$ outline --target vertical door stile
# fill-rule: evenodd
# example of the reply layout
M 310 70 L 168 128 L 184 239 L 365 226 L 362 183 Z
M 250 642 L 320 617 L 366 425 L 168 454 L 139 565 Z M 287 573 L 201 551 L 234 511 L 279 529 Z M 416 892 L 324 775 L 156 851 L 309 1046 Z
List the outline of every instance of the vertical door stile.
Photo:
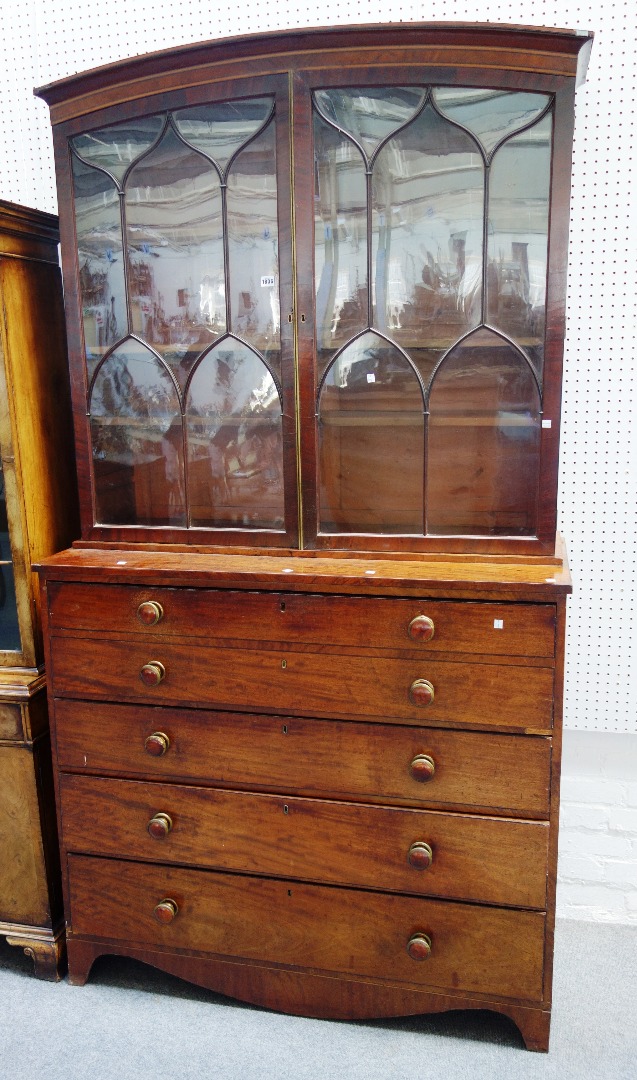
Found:
M 290 73 L 291 116 L 291 163 L 294 279 L 293 314 L 296 383 L 298 495 L 299 501 L 299 548 L 316 548 L 317 519 L 316 378 L 314 338 L 315 334 L 315 309 L 313 259 L 314 230 L 313 213 L 314 171 L 312 141 L 312 121 L 311 98 L 308 80 L 302 72 Z

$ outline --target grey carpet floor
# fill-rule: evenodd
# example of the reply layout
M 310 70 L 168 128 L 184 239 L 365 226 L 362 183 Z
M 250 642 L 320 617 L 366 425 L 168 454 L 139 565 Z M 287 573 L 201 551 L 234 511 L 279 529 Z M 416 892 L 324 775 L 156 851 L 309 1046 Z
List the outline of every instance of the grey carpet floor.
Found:
M 18 950 L 0 942 L 0 1078 L 7 1080 L 324 1080 L 637 1080 L 637 927 L 560 921 L 557 929 L 551 1050 L 548 1056 L 526 1052 L 516 1028 L 505 1018 L 489 1013 L 455 1013 L 407 1019 L 341 1023 L 288 1017 L 240 1004 L 187 984 L 129 959 L 104 957 L 98 960 L 85 987 L 43 983 L 32 978 L 30 961 Z

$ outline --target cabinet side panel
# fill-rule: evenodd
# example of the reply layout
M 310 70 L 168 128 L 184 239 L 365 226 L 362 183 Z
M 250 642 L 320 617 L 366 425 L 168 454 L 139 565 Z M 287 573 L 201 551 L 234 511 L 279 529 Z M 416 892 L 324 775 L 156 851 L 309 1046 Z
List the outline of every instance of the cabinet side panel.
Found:
M 30 596 L 38 612 L 38 589 L 29 569 L 33 562 L 66 546 L 78 535 L 74 462 L 65 332 L 59 268 L 50 263 L 7 258 L 2 265 L 2 298 L 6 337 L 5 370 L 8 418 L 11 426 L 16 505 L 12 508 L 14 557 L 18 591 L 27 589 L 28 598 L 19 595 L 25 659 L 32 664 L 41 660 L 39 618 L 32 619 Z M 35 652 L 30 656 L 31 626 L 35 637 Z
M 36 783 L 36 762 L 32 748 L 0 746 L 0 850 L 2 854 L 2 872 L 0 876 L 0 921 L 51 926 L 51 919 L 40 829 L 40 816 Z

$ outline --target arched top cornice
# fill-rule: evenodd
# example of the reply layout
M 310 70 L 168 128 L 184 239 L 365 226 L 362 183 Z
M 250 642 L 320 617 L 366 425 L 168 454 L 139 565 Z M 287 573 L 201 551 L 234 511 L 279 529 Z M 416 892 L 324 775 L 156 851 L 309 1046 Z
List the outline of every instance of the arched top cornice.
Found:
M 357 66 L 419 65 L 426 68 L 449 69 L 451 82 L 458 82 L 458 68 L 497 72 L 526 72 L 560 80 L 584 81 L 593 34 L 587 32 L 501 24 L 426 23 L 422 22 L 286 30 L 180 46 L 121 61 L 70 76 L 38 88 L 35 93 L 50 105 L 54 124 L 170 90 L 192 87 L 220 78 L 234 78 L 247 74 L 254 76 L 330 67 L 341 69 L 345 61 L 355 80 Z

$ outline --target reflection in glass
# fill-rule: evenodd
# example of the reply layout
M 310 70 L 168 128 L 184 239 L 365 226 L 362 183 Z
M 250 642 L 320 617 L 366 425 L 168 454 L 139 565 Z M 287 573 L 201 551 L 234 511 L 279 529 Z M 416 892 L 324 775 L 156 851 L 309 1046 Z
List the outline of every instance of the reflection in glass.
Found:
M 214 160 L 221 172 L 225 171 L 230 160 L 240 147 L 257 133 L 272 110 L 273 99 L 269 97 L 207 104 L 176 111 L 173 115 L 176 128 L 185 140 Z
M 81 134 L 71 139 L 71 143 L 78 155 L 87 163 L 107 170 L 121 182 L 126 171 L 132 162 L 149 149 L 158 137 L 165 121 L 164 116 L 134 118 L 108 128 Z
M 234 160 L 228 174 L 227 204 L 228 255 L 231 327 L 233 333 L 239 335 L 259 350 L 278 373 L 280 369 L 280 316 L 278 264 L 277 191 L 274 122 L 270 122 L 262 133 L 245 147 Z
M 426 380 L 440 354 L 480 320 L 481 301 L 484 189 L 484 166 L 472 137 L 441 118 L 429 104 L 413 121 L 383 147 L 375 161 L 372 176 L 372 249 L 374 300 L 374 326 L 385 331 L 411 353 L 412 347 L 426 351 L 418 357 L 423 365 L 422 375 Z
M 182 419 L 177 392 L 172 379 L 158 358 L 138 341 L 129 338 L 106 359 L 96 374 L 89 405 L 95 485 L 96 521 L 105 524 L 186 525 L 185 505 Z
M 325 118 L 344 130 L 363 148 L 369 158 L 380 144 L 402 125 L 412 118 L 422 103 L 426 90 L 421 88 L 399 87 L 379 87 L 351 88 L 320 89 L 313 93 L 315 104 Z
M 259 356 L 244 344 L 230 336 L 215 345 L 201 360 L 192 377 L 188 391 L 186 411 L 190 505 L 190 522 L 191 526 L 281 529 L 284 521 L 281 401 L 273 377 Z
M 78 261 L 86 355 L 90 378 L 97 363 L 110 347 L 127 334 L 127 325 L 120 201 L 115 182 L 104 173 L 85 165 L 73 155 L 72 161 L 75 198 L 75 210 L 78 250 Z
M 545 320 L 552 126 L 550 113 L 530 129 L 506 142 L 495 154 L 491 168 L 489 195 L 489 220 L 487 290 L 487 318 L 489 323 L 515 339 L 530 356 L 538 373 L 542 371 Z
M 540 431 L 540 404 L 538 388 L 530 366 L 520 353 L 501 337 L 486 329 L 480 329 L 472 334 L 451 351 L 435 375 L 431 391 L 427 454 L 427 532 L 435 534 L 532 535 L 536 532 Z
M 448 118 L 470 130 L 478 138 L 488 155 L 501 140 L 511 135 L 538 117 L 547 106 L 550 96 L 545 94 L 477 88 L 438 87 L 434 91 L 434 99 L 437 106 Z
M 371 330 L 357 338 L 338 355 L 329 369 L 320 393 L 319 408 L 320 531 L 333 533 L 423 533 L 424 404 L 421 386 L 412 366 L 397 348 Z
M 315 248 L 316 324 L 319 377 L 336 350 L 344 345 L 356 333 L 365 328 L 368 322 L 367 257 L 367 188 L 364 161 L 360 152 L 350 141 L 316 115 L 314 120 L 315 172 Z
M 13 564 L 9 533 L 4 476 L 0 459 L 0 650 L 19 651 L 21 647 L 20 633 L 18 619 Z
M 126 209 L 129 283 L 132 329 L 152 345 L 172 368 L 182 386 L 195 360 L 226 328 L 221 192 L 219 176 L 213 165 L 201 154 L 188 148 L 169 127 L 157 146 L 130 171 L 126 184 Z

